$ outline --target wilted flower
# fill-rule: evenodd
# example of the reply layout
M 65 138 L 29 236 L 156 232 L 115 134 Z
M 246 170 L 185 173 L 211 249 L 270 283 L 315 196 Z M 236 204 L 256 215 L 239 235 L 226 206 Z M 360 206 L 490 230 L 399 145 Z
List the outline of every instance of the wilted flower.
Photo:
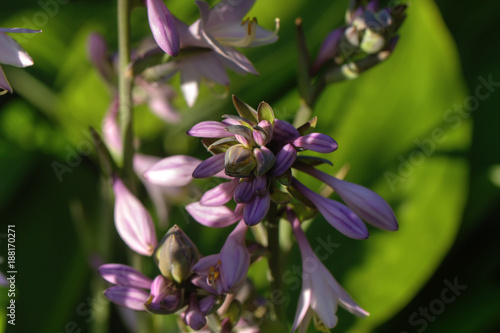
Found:
M 25 67 L 33 65 L 33 60 L 23 48 L 16 41 L 5 33 L 38 33 L 42 30 L 36 30 L 17 28 L 0 28 L 0 63 L 17 67 Z M 0 67 L 0 88 L 4 90 L 4 92 L 0 92 L 1 95 L 7 91 L 12 93 L 13 91 L 5 75 L 1 66 Z
M 313 315 L 317 315 L 320 320 L 319 326 L 325 325 L 328 329 L 336 326 L 338 320 L 336 314 L 338 304 L 348 311 L 360 317 L 364 317 L 370 314 L 362 309 L 348 294 L 338 283 L 328 270 L 316 256 L 300 226 L 300 221 L 296 218 L 292 212 L 288 211 L 288 218 L 293 227 L 293 231 L 301 252 L 302 260 L 302 288 L 292 329 L 292 332 L 300 328 L 300 332 L 305 332 Z

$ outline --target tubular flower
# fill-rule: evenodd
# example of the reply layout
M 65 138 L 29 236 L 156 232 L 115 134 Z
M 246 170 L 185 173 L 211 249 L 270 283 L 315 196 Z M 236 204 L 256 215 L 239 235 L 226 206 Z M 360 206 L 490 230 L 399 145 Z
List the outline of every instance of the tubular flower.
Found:
M 370 314 L 362 309 L 348 294 L 338 283 L 328 270 L 321 262 L 315 254 L 300 226 L 300 222 L 291 211 L 288 211 L 288 218 L 292 225 L 294 234 L 299 246 L 302 258 L 302 288 L 292 329 L 292 333 L 299 328 L 301 332 L 305 332 L 313 315 L 317 315 L 319 318 L 318 326 L 323 327 L 332 328 L 336 326 L 338 320 L 336 314 L 338 304 L 348 311 L 360 317 L 364 317 Z
M 23 48 L 12 38 L 5 33 L 38 33 L 42 30 L 36 30 L 17 28 L 0 28 L 0 63 L 17 67 L 25 67 L 33 65 L 33 60 Z M 5 75 L 1 66 L 0 67 L 0 89 L 4 90 L 0 94 L 3 94 L 7 91 L 12 93 L 13 91 Z
M 250 263 L 250 255 L 245 245 L 245 237 L 248 227 L 241 221 L 227 239 L 219 254 L 210 255 L 199 260 L 193 267 L 192 271 L 202 277 L 192 283 L 208 291 L 213 294 L 223 294 L 236 292 L 245 283 Z
M 306 150 L 327 153 L 335 151 L 339 145 L 330 137 L 319 133 L 306 133 L 307 130 L 314 127 L 315 119 L 298 129 L 286 122 L 275 118 L 272 108 L 263 101 L 256 111 L 237 98 L 233 97 L 234 104 L 240 116 L 225 115 L 223 122 L 205 121 L 194 126 L 187 133 L 192 136 L 205 137 L 202 141 L 213 156 L 200 163 L 193 172 L 193 178 L 206 178 L 222 173 L 230 179 L 230 183 L 223 183 L 204 194 L 200 201 L 192 204 L 187 207 L 189 213 L 199 222 L 205 225 L 215 227 L 223 227 L 236 222 L 241 216 L 247 225 L 255 225 L 264 219 L 269 209 L 271 200 L 281 203 L 284 193 L 281 189 L 290 185 L 292 181 L 291 168 L 301 157 L 296 153 Z M 234 212 L 224 205 L 232 199 L 238 204 Z
M 180 42 L 175 19 L 162 0 L 146 0 L 149 24 L 154 38 L 159 47 L 168 54 L 172 56 L 177 56 L 180 48 Z

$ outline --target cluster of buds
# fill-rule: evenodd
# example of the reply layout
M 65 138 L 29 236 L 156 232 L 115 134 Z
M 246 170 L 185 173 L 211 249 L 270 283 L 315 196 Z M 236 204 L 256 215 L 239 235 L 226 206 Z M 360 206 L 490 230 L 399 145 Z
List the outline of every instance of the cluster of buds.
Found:
M 334 30 L 325 38 L 313 67 L 313 72 L 317 73 L 320 69 L 325 68 L 325 79 L 328 83 L 342 80 L 355 78 L 361 73 L 387 59 L 392 53 L 398 41 L 397 32 L 406 17 L 406 5 L 397 5 L 380 9 L 378 0 L 363 1 L 359 0 L 351 0 L 350 6 L 346 13 L 346 26 Z
M 228 237 L 220 253 L 201 258 L 200 254 L 196 246 L 178 226 L 174 225 L 158 243 L 154 225 L 148 212 L 140 202 L 127 188 L 119 178 L 115 176 L 113 182 L 115 197 L 115 226 L 120 236 L 130 248 L 141 255 L 154 257 L 159 273 L 153 280 L 131 267 L 120 264 L 105 264 L 100 267 L 99 272 L 106 280 L 114 285 L 105 291 L 105 295 L 114 303 L 138 311 L 146 311 L 156 314 L 173 314 L 182 310 L 182 317 L 186 325 L 197 331 L 207 325 L 207 316 L 219 308 L 228 294 L 237 292 L 245 282 L 250 263 L 250 254 L 245 243 L 245 236 L 248 228 L 242 221 Z
M 285 121 L 276 119 L 272 108 L 263 101 L 256 110 L 234 96 L 233 101 L 239 116 L 225 115 L 223 122 L 205 121 L 192 127 L 187 133 L 192 136 L 203 137 L 202 142 L 213 156 L 200 163 L 193 171 L 193 178 L 221 177 L 229 180 L 206 192 L 199 201 L 189 204 L 186 208 L 193 218 L 201 224 L 212 227 L 225 227 L 242 219 L 249 226 L 257 224 L 265 218 L 269 210 L 271 202 L 285 206 L 294 198 L 320 212 L 330 224 L 342 233 L 352 238 L 359 239 L 369 238 L 368 230 L 361 219 L 377 227 L 387 230 L 397 230 L 398 226 L 393 211 L 384 199 L 374 192 L 359 185 L 335 178 L 315 168 L 315 166 L 325 163 L 331 164 L 328 160 L 313 156 L 304 156 L 298 154 L 307 150 L 322 153 L 331 153 L 338 148 L 336 141 L 327 135 L 313 132 L 317 119 L 313 119 L 298 128 Z M 318 179 L 335 190 L 346 204 L 324 197 L 308 188 L 292 175 L 292 169 L 306 173 Z M 183 172 L 185 166 L 170 164 L 160 161 L 145 173 L 145 177 L 153 183 L 163 184 L 164 180 Z M 225 205 L 232 200 L 237 204 L 234 210 Z

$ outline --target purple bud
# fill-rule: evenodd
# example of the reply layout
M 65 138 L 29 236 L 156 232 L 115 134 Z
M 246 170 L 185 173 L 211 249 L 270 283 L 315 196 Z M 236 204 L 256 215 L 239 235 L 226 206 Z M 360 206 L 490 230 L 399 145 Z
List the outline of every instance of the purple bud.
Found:
M 225 206 L 202 206 L 199 202 L 195 202 L 186 206 L 186 209 L 191 216 L 198 222 L 203 225 L 210 227 L 219 228 L 225 227 L 235 223 L 242 217 L 241 208 L 237 208 L 233 211 Z
M 156 314 L 170 314 L 177 310 L 181 304 L 181 292 L 173 287 L 171 282 L 161 275 L 158 275 L 153 281 L 151 288 L 151 294 L 148 300 L 145 305 L 148 310 L 149 311 Z
M 344 28 L 338 28 L 330 33 L 324 40 L 320 50 L 313 68 L 313 72 L 317 72 L 326 62 L 331 61 L 336 57 L 339 51 L 339 47 L 344 33 Z
M 299 147 L 305 149 L 321 153 L 329 153 L 334 151 L 338 148 L 338 144 L 334 139 L 327 135 L 320 133 L 310 133 L 310 134 L 297 138 L 292 143 L 295 147 Z
M 267 193 L 263 196 L 254 196 L 252 200 L 247 204 L 244 205 L 243 216 L 244 221 L 247 225 L 252 226 L 262 221 L 265 217 L 270 207 L 270 195 L 271 194 Z
M 99 272 L 104 279 L 109 282 L 118 285 L 129 287 L 145 289 L 149 289 L 151 286 L 152 280 L 144 275 L 133 268 L 129 266 L 120 264 L 106 264 L 99 267 Z
M 253 172 L 257 164 L 256 160 L 251 150 L 243 146 L 238 144 L 230 147 L 225 153 L 224 166 L 226 174 L 235 177 L 246 177 L 250 176 Z
M 233 198 L 236 203 L 249 203 L 253 196 L 252 186 L 253 188 L 253 182 L 248 179 L 250 178 L 245 178 L 239 183 L 235 189 L 234 193 Z
M 263 175 L 268 171 L 274 166 L 276 160 L 274 155 L 267 147 L 263 146 L 262 147 L 253 149 L 253 154 L 255 158 L 256 164 L 255 176 L 259 176 Z
M 194 137 L 217 138 L 229 137 L 235 135 L 225 130 L 227 125 L 223 123 L 214 121 L 203 121 L 193 126 L 187 133 L 189 135 Z
M 121 156 L 122 152 L 122 138 L 120 128 L 117 119 L 119 107 L 119 102 L 118 98 L 114 98 L 111 103 L 102 123 L 102 134 L 107 146 L 113 154 L 117 156 Z
M 207 315 L 213 309 L 217 302 L 217 298 L 213 295 L 208 295 L 210 296 L 205 297 L 199 301 L 198 306 L 199 306 L 199 310 L 205 315 Z
M 245 237 L 248 227 L 241 220 L 240 222 L 228 237 L 220 253 L 220 266 L 221 282 L 225 292 L 235 292 L 241 287 L 246 280 L 247 275 L 250 263 L 250 255 L 245 244 Z
M 198 303 L 196 293 L 192 292 L 190 296 L 190 301 L 188 309 L 183 313 L 183 318 L 185 323 L 194 330 L 199 330 L 207 324 L 207 320 L 204 314 L 200 311 L 198 307 Z
M 110 301 L 119 305 L 133 310 L 140 311 L 144 311 L 145 309 L 144 305 L 148 299 L 149 295 L 146 291 L 139 289 L 129 287 L 119 286 L 114 286 L 108 289 L 103 293 Z
M 235 190 L 239 183 L 238 179 L 234 178 L 232 181 L 223 183 L 206 192 L 202 197 L 199 203 L 204 206 L 220 206 L 225 204 L 230 201 L 233 197 Z
M 192 174 L 196 167 L 200 164 L 200 160 L 189 156 L 181 155 L 177 155 L 162 159 L 151 167 L 144 173 L 144 177 L 153 184 L 174 187 L 183 186 L 188 184 L 193 180 Z
M 274 124 L 273 131 L 273 140 L 280 141 L 292 140 L 300 136 L 300 134 L 294 126 L 287 122 L 282 120 L 276 119 Z
M 157 240 L 154 225 L 151 217 L 149 213 L 141 203 L 126 187 L 119 178 L 115 176 L 113 180 L 113 188 L 115 195 L 114 218 L 117 231 L 122 239 L 131 249 L 140 254 L 148 256 L 152 255 L 157 245 Z
M 159 47 L 168 54 L 172 56 L 177 56 L 179 51 L 180 45 L 179 35 L 177 29 L 175 18 L 168 9 L 162 0 L 146 0 L 149 24 L 154 38 Z
M 297 179 L 293 178 L 292 186 L 314 204 L 318 210 L 331 225 L 346 236 L 356 239 L 365 239 L 369 237 L 368 231 L 365 225 L 359 217 L 347 207 L 336 201 L 324 197 L 314 192 L 302 184 Z
M 310 174 L 320 180 L 334 189 L 345 203 L 360 217 L 367 222 L 377 227 L 385 230 L 394 231 L 398 230 L 398 224 L 393 211 L 389 204 L 379 195 L 373 191 L 360 185 L 341 180 L 308 166 L 300 166 L 299 169 Z
M 255 177 L 252 183 L 252 192 L 254 195 L 263 196 L 268 190 L 267 177 L 265 176 L 257 176 L 259 177 Z
M 87 44 L 88 50 L 88 55 L 91 61 L 98 70 L 100 74 L 106 81 L 110 82 L 114 76 L 113 69 L 108 57 L 108 50 L 106 42 L 103 36 L 97 33 L 91 33 L 88 38 Z
M 280 176 L 286 172 L 292 166 L 295 161 L 297 156 L 297 152 L 295 148 L 290 144 L 286 144 L 276 155 L 276 162 L 271 172 L 271 176 Z
M 200 163 L 194 170 L 192 174 L 193 178 L 205 178 L 213 176 L 224 169 L 224 159 L 225 155 L 224 153 L 220 153 L 209 158 Z

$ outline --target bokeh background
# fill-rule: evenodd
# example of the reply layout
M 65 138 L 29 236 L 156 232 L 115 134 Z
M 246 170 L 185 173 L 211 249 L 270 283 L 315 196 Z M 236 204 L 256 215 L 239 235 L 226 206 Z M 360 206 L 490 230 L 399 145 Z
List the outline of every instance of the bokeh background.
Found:
M 335 332 L 500 332 L 500 254 L 498 245 L 500 189 L 500 84 L 483 82 L 500 82 L 497 17 L 500 3 L 479 4 L 462 0 L 412 0 L 396 51 L 388 61 L 355 80 L 328 87 L 315 108 L 320 130 L 337 139 L 340 149 L 331 156 L 335 172 L 348 163 L 351 169 L 346 179 L 374 189 L 391 203 L 400 222 L 400 230 L 394 233 L 371 230 L 370 240 L 356 242 L 340 235 L 318 216 L 306 231 L 313 246 L 329 240 L 337 245 L 324 262 L 340 282 L 371 315 L 362 321 L 339 309 L 340 320 Z M 86 41 L 90 32 L 102 32 L 112 49 L 116 49 L 116 1 L 88 0 L 19 0 L 1 4 L 0 26 L 43 29 L 43 34 L 15 36 L 34 59 L 35 66 L 23 69 L 3 67 L 16 93 L 0 97 L 0 255 L 3 259 L 0 268 L 5 273 L 7 224 L 16 225 L 16 327 L 6 324 L 7 289 L 0 287 L 0 332 L 126 332 L 118 310 L 103 300 L 102 291 L 106 286 L 91 266 L 101 262 L 125 262 L 128 252 L 114 230 L 108 184 L 103 180 L 95 154 L 90 151 L 89 126 L 100 129 L 102 118 L 110 102 L 110 94 L 87 58 Z M 299 102 L 296 86 L 295 17 L 302 17 L 310 51 L 314 56 L 327 33 L 341 24 L 348 1 L 258 1 L 250 13 L 265 27 L 272 28 L 275 16 L 281 18 L 280 39 L 276 44 L 244 52 L 260 71 L 260 77 L 231 75 L 230 91 L 255 107 L 262 99 L 272 104 L 278 117 L 291 120 Z M 219 118 L 221 114 L 234 112 L 229 99 L 217 97 L 205 86 L 196 105 L 189 110 L 180 96 L 174 103 L 184 117 L 180 125 L 165 124 L 142 107 L 137 108 L 135 127 L 143 152 L 160 157 L 184 152 L 202 158 L 208 157 L 197 140 L 183 134 L 196 121 Z M 179 204 L 170 208 L 170 224 L 178 223 L 198 245 L 203 254 L 217 253 L 228 230 L 209 230 L 194 223 Z M 190 23 L 198 16 L 195 4 L 187 1 L 167 1 L 171 12 Z M 133 41 L 150 33 L 144 8 L 133 12 Z M 265 278 L 265 262 L 259 262 L 251 273 L 262 296 L 269 292 Z M 293 320 L 299 291 L 286 301 L 289 320 Z M 295 245 L 289 253 L 290 267 L 300 264 L 300 255 Z M 449 284 L 461 286 L 450 301 Z M 55 165 L 68 167 L 59 178 L 54 170 Z M 172 332 L 169 318 L 165 320 L 165 332 Z M 165 225 L 158 225 L 158 235 L 166 231 Z

